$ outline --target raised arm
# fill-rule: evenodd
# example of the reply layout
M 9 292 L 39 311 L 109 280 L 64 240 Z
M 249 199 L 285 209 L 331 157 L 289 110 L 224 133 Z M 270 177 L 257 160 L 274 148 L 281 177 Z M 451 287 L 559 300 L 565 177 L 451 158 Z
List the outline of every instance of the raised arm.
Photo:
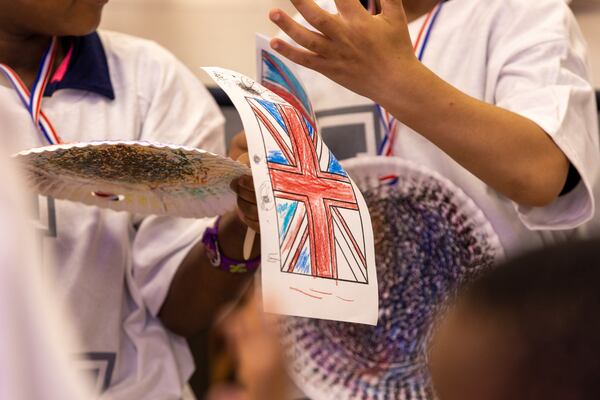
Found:
M 415 56 L 408 30 L 407 20 L 401 0 L 382 0 L 382 14 L 371 16 L 356 0 L 336 0 L 339 14 L 334 16 L 318 7 L 313 0 L 291 0 L 295 7 L 318 32 L 306 29 L 281 10 L 273 10 L 269 17 L 297 43 L 305 48 L 296 47 L 277 38 L 270 43 L 274 49 L 294 62 L 317 71 L 349 89 L 378 103 L 403 123 L 429 140 L 468 170 L 497 191 L 519 204 L 526 206 L 544 206 L 555 200 L 564 187 L 569 169 L 569 160 L 543 129 L 531 120 L 509 111 L 478 100 L 451 86 L 418 61 Z

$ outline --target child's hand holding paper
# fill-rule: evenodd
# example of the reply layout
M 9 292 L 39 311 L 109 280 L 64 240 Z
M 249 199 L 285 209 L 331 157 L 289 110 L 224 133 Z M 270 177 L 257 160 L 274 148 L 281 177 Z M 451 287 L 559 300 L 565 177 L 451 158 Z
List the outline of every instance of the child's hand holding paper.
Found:
M 232 190 L 237 193 L 237 213 L 240 220 L 246 224 L 251 229 L 256 232 L 260 231 L 258 212 L 255 190 L 252 176 L 248 175 L 244 175 L 234 180 L 231 185 Z M 237 158 L 237 161 L 250 166 L 248 154 L 244 153 Z

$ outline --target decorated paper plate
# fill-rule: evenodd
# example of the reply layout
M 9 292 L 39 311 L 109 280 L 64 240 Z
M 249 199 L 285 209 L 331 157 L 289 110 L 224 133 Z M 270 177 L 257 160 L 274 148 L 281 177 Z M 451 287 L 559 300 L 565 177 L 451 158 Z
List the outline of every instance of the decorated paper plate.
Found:
M 15 156 L 23 165 L 30 187 L 42 195 L 116 210 L 148 215 L 152 214 L 196 218 L 216 216 L 233 209 L 235 205 L 235 195 L 229 186 L 232 180 L 244 174 L 250 174 L 250 169 L 234 160 L 194 148 L 146 142 L 126 141 L 99 141 L 95 142 L 56 145 L 32 149 L 19 153 Z
M 455 287 L 493 265 L 504 254 L 497 235 L 483 213 L 466 194 L 448 180 L 436 173 L 414 164 L 394 158 L 369 157 L 350 160 L 343 165 L 364 194 L 373 220 L 379 288 L 379 321 L 376 327 L 312 319 L 290 318 L 283 323 L 283 340 L 291 361 L 291 373 L 299 388 L 313 400 L 340 399 L 433 399 L 425 366 L 425 346 L 434 315 Z

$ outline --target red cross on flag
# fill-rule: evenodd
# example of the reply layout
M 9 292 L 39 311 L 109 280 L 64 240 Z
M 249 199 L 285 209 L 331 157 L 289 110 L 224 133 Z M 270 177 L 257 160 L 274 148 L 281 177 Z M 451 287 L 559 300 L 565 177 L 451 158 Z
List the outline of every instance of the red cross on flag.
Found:
M 353 232 L 347 219 L 353 219 L 360 225 L 360 212 L 352 183 L 331 153 L 326 154 L 325 164 L 321 165 L 322 154 L 326 149 L 319 135 L 315 134 L 309 122 L 292 106 L 271 103 L 258 99 L 250 99 L 249 103 L 259 122 L 263 139 L 270 149 L 267 159 L 267 163 L 275 198 L 279 229 L 279 237 L 283 272 L 310 275 L 315 277 L 369 283 L 362 230 Z

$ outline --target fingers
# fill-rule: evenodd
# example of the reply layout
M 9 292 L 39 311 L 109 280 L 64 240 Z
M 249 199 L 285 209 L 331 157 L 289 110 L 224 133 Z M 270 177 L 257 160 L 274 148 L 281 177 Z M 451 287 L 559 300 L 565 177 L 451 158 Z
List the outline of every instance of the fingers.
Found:
M 238 210 L 242 213 L 246 220 L 248 220 L 254 223 L 258 223 L 258 208 L 256 203 L 250 202 L 238 197 L 237 202 Z
M 353 17 L 368 14 L 365 9 L 358 0 L 335 0 L 335 2 L 338 12 L 342 15 L 346 17 Z
M 402 0 L 381 0 L 382 15 L 392 20 L 397 20 L 406 21 L 406 16 Z
M 256 204 L 256 196 L 253 182 L 252 177 L 248 176 L 242 176 L 232 182 L 231 189 L 241 198 L 248 202 Z
M 321 34 L 310 30 L 300 24 L 283 11 L 277 9 L 271 11 L 269 15 L 270 19 L 292 39 L 301 46 L 302 46 L 309 50 L 322 55 L 327 53 L 331 44 L 329 40 Z
M 237 158 L 237 161 L 247 166 L 250 166 L 250 160 L 249 155 L 247 152 L 242 154 Z
M 246 131 L 239 131 L 233 138 L 231 143 L 237 147 L 241 149 L 246 149 L 248 148 L 247 143 L 245 132 Z
M 335 15 L 331 14 L 324 10 L 315 3 L 314 0 L 290 0 L 296 9 L 305 19 L 310 25 L 329 38 L 337 37 L 340 28 L 339 23 L 336 19 Z
M 256 232 L 257 234 L 260 233 L 260 223 L 257 219 L 253 219 L 248 215 L 243 213 L 243 212 L 240 208 L 239 209 L 240 205 L 238 200 L 238 205 L 237 212 L 238 218 L 249 228 Z
M 240 220 L 250 228 L 256 232 L 260 232 L 260 223 L 258 213 L 258 209 L 256 204 L 248 202 L 242 199 L 238 198 L 237 201 L 237 213 Z
M 246 175 L 233 180 L 230 185 L 231 189 L 237 194 L 237 214 L 241 221 L 256 232 L 260 232 L 260 229 L 256 196 L 252 176 Z M 238 157 L 237 161 L 249 166 L 250 162 L 248 153 L 245 153 Z
M 241 131 L 233 137 L 230 143 L 230 147 L 229 154 L 230 158 L 237 160 L 241 154 L 248 152 L 248 147 L 245 132 Z
M 251 176 L 242 176 L 232 182 L 231 187 L 233 191 L 237 194 L 237 212 L 239 217 L 244 223 L 257 232 L 260 232 L 257 202 L 253 182 Z
M 322 72 L 325 65 L 324 59 L 320 56 L 312 52 L 292 45 L 280 39 L 273 39 L 271 42 L 271 47 L 280 54 L 295 63 L 314 70 L 318 72 Z

